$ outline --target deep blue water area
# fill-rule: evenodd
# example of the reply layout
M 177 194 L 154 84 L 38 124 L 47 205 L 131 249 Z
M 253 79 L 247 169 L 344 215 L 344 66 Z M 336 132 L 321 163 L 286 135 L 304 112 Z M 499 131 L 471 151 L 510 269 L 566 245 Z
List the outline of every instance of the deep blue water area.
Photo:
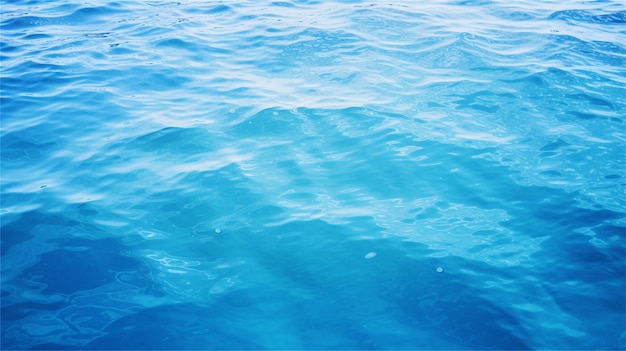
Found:
M 625 232 L 626 6 L 623 1 L 460 1 L 289 0 L 285 1 L 20 1 L 2 0 L 0 26 L 1 80 L 1 349 L 172 349 L 591 350 L 625 349 Z

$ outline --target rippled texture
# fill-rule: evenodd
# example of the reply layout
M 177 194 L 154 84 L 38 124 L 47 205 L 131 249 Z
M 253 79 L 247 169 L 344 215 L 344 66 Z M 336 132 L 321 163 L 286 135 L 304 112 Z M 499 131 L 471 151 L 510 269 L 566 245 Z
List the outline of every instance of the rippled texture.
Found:
M 621 1 L 393 1 L 239 1 L 179 2 L 3 1 L 1 22 L 2 88 L 1 96 L 2 198 L 2 349 L 623 349 L 625 340 L 625 219 L 625 7 Z

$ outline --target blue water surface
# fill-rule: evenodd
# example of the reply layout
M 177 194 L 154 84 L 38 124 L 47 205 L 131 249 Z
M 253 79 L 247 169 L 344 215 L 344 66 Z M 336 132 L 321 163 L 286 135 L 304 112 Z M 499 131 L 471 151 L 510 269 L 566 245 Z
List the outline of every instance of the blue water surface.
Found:
M 217 349 L 616 350 L 625 348 L 625 229 L 626 7 L 623 1 L 489 1 L 375 1 L 371 0 L 189 1 L 1 0 L 1 349 Z

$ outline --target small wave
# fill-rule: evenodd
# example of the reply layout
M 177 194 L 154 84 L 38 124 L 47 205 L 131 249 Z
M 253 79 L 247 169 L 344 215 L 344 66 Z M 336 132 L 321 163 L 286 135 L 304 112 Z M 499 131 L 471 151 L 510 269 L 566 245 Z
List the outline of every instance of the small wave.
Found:
M 626 59 L 623 37 L 624 7 L 617 1 L 571 4 L 487 1 L 397 2 L 292 0 L 286 1 L 190 3 L 171 1 L 85 3 L 28 1 L 3 3 L 1 22 L 1 178 L 3 347 L 15 349 L 136 348 L 171 349 L 225 348 L 484 349 L 617 348 L 623 340 L 623 307 L 624 191 L 624 66 Z

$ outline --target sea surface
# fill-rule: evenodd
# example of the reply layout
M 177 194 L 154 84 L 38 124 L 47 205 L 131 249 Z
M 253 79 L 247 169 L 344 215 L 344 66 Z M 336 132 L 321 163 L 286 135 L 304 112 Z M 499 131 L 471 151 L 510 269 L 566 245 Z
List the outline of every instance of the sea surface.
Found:
M 625 232 L 626 6 L 623 1 L 449 0 L 444 1 L 294 0 L 183 1 L 1 0 L 1 349 L 176 350 L 234 349 L 527 350 L 623 350 L 625 346 Z

